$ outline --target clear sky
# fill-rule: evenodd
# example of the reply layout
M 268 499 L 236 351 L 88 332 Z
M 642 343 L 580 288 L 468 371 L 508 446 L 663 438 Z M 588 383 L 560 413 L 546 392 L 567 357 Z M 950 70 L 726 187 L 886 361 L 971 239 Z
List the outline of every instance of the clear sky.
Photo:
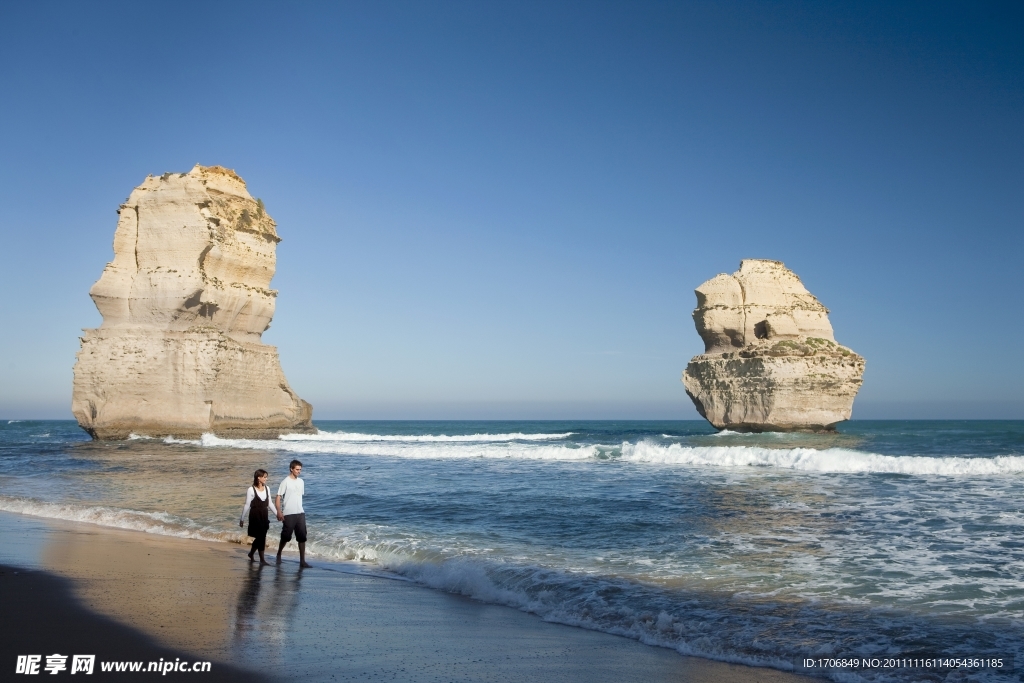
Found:
M 7 0 L 0 10 L 0 417 L 68 417 L 78 330 L 101 322 L 87 292 L 111 257 L 116 208 L 147 175 L 218 163 L 236 170 L 278 223 L 277 315 L 263 340 L 278 346 L 290 384 L 324 418 L 697 418 L 679 380 L 686 362 L 703 348 L 690 317 L 696 285 L 750 257 L 782 260 L 829 309 L 837 339 L 867 358 L 867 375 L 853 417 L 1024 417 L 1024 21 L 1020 3 L 651 2 L 69 3 Z

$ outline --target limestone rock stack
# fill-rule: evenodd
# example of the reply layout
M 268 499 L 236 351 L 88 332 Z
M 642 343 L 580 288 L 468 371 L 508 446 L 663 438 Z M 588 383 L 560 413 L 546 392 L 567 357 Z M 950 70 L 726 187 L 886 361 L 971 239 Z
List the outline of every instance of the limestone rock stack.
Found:
M 129 434 L 192 437 L 208 432 L 222 435 L 263 438 L 296 431 L 312 431 L 312 407 L 293 392 L 283 374 L 276 348 L 260 341 L 274 314 L 277 292 L 268 287 L 275 272 L 277 236 L 275 224 L 259 201 L 250 196 L 243 180 L 230 169 L 197 166 L 187 173 L 147 177 L 120 208 L 114 240 L 114 258 L 89 292 L 104 319 L 99 329 L 85 330 L 74 371 L 72 410 L 80 425 L 96 439 L 126 438 Z
M 854 352 L 836 343 L 826 309 L 803 285 L 795 274 L 778 261 L 751 259 L 742 261 L 738 272 L 716 276 L 696 288 L 697 308 L 692 312 L 696 327 L 705 344 L 705 353 L 693 358 L 684 371 L 683 382 L 699 413 L 717 428 L 741 431 L 827 431 L 851 416 L 853 401 L 861 385 L 866 361 Z

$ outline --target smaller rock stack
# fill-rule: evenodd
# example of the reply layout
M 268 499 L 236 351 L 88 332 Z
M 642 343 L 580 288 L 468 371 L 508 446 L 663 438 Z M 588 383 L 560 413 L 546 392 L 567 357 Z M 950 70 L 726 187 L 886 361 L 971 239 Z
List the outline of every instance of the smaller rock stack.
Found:
M 683 383 L 698 412 L 717 428 L 739 431 L 828 431 L 851 417 L 853 401 L 861 385 L 866 360 L 835 341 L 827 310 L 803 285 L 795 274 L 778 261 L 750 259 L 741 261 L 740 269 L 732 275 L 721 274 L 707 281 L 695 290 L 698 306 L 692 313 L 697 329 L 705 344 L 705 353 L 691 359 L 683 374 Z

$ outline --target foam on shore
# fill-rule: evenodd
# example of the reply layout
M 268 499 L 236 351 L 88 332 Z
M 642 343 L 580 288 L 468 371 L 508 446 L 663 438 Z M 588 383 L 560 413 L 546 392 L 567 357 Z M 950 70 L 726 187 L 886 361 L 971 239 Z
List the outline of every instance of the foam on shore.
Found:
M 0 510 L 37 517 L 92 524 L 106 527 L 144 532 L 159 535 L 202 540 L 241 543 L 247 537 L 239 532 L 228 532 L 201 525 L 189 519 L 163 512 L 148 512 L 103 506 L 90 506 L 42 501 L 26 498 L 0 496 Z

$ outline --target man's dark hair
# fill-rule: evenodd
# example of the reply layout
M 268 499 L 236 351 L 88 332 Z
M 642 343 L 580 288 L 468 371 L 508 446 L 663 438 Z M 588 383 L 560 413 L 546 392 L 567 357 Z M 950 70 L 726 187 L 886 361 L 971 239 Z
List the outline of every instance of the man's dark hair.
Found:
M 302 464 L 298 459 L 290 461 L 289 470 L 293 469 L 297 466 L 302 467 Z

